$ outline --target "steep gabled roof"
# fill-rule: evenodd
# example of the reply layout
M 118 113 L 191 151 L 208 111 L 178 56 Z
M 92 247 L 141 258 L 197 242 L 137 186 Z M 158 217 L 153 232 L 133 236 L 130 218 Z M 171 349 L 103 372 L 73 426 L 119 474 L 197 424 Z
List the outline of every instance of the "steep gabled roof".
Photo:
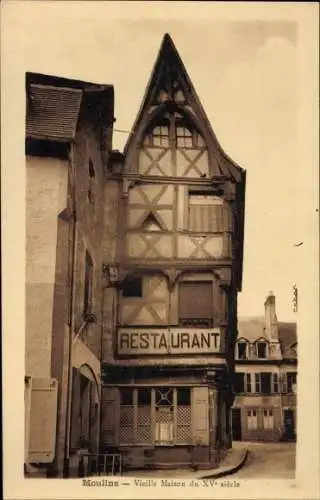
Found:
M 196 112 L 197 118 L 203 120 L 206 128 L 210 135 L 215 150 L 219 171 L 218 175 L 233 179 L 237 182 L 245 183 L 244 170 L 232 160 L 228 156 L 223 150 L 216 137 L 189 76 L 177 50 L 169 34 L 165 34 L 144 95 L 140 108 L 124 149 L 125 156 L 129 150 L 134 138 L 138 133 L 140 124 L 148 108 L 150 108 L 155 94 L 159 88 L 159 83 L 172 75 L 179 80 L 179 83 L 187 90 L 189 95 L 192 96 L 192 109 Z

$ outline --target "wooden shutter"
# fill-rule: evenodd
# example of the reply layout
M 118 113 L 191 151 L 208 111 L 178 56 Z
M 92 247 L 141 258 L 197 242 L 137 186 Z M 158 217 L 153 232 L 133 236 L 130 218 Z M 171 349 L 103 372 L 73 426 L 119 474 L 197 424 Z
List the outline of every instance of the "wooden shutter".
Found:
M 192 421 L 193 443 L 196 444 L 209 445 L 209 410 L 208 391 L 208 387 L 194 387 L 192 391 Z
M 283 373 L 282 376 L 282 391 L 283 393 L 287 393 L 288 392 L 287 383 L 287 373 Z
M 55 452 L 56 434 L 57 412 L 57 395 L 58 383 L 56 379 L 46 378 L 32 378 L 31 380 L 29 433 L 27 459 L 28 463 L 50 463 L 54 460 Z
M 189 197 L 189 230 L 195 232 L 214 232 L 218 233 L 226 231 L 229 225 L 228 216 L 226 211 L 226 207 L 221 199 L 214 197 L 203 195 L 199 195 L 191 194 Z
M 213 287 L 212 282 L 201 282 L 196 283 L 190 282 L 185 282 L 180 284 L 179 291 L 179 314 L 180 318 L 212 318 L 213 308 Z
M 70 443 L 70 447 L 72 452 L 78 449 L 80 445 L 81 426 L 80 411 L 80 406 L 81 402 L 80 397 L 80 387 L 81 375 L 78 369 L 74 368 L 72 370 L 72 389 L 71 412 L 71 422 Z
M 101 426 L 101 438 L 103 446 L 114 445 L 118 444 L 119 424 L 119 407 L 118 388 L 112 387 L 102 387 L 102 392 L 101 401 L 102 406 L 101 411 L 102 411 Z

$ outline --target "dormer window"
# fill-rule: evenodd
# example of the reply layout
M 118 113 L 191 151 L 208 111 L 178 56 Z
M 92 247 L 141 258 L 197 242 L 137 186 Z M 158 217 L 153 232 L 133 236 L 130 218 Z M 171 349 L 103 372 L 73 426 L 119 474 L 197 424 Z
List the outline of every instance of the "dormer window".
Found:
M 237 345 L 237 358 L 240 359 L 248 359 L 248 345 L 246 341 L 239 341 Z
M 267 357 L 267 345 L 265 341 L 258 341 L 256 344 L 256 352 L 257 358 L 262 359 Z

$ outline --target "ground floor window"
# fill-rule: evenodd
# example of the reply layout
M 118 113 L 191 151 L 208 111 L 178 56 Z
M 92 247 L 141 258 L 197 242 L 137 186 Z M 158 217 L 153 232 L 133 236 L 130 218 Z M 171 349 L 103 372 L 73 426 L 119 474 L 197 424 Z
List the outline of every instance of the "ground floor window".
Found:
M 273 411 L 270 409 L 264 409 L 263 412 L 263 425 L 264 429 L 273 429 L 274 425 Z
M 120 388 L 120 409 L 119 438 L 120 444 L 140 444 L 153 442 L 159 446 L 163 446 L 175 444 L 189 444 L 192 436 L 191 401 L 191 389 L 187 388 L 157 387 L 158 388 Z
M 257 417 L 257 410 L 253 409 L 247 411 L 247 424 L 248 430 L 256 430 L 258 426 Z

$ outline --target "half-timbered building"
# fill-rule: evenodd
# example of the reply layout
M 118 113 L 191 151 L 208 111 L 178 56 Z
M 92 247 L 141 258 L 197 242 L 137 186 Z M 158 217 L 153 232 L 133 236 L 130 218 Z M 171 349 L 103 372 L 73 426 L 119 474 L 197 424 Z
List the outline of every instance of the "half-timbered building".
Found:
M 107 281 L 103 293 L 103 331 L 102 348 L 103 370 L 101 450 L 121 450 L 126 467 L 173 467 L 178 466 L 213 467 L 218 464 L 221 450 L 231 445 L 230 408 L 233 401 L 232 377 L 234 370 L 234 349 L 237 333 L 237 294 L 241 290 L 242 276 L 245 188 L 245 171 L 233 162 L 220 146 L 180 57 L 169 35 L 165 35 L 142 103 L 123 154 L 114 151 L 109 163 L 109 172 L 104 187 L 105 228 L 101 249 Z

